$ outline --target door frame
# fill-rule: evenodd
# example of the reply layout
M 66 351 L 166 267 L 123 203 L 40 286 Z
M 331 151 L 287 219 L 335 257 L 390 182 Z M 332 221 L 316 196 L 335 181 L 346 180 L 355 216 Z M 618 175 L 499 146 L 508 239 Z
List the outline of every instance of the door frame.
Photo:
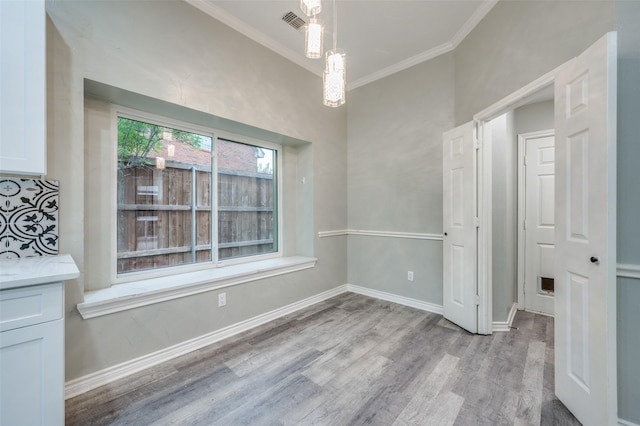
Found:
M 493 316 L 492 297 L 493 293 L 492 258 L 492 190 L 492 150 L 489 121 L 503 114 L 527 103 L 527 98 L 549 87 L 554 85 L 556 76 L 560 70 L 576 60 L 571 60 L 554 69 L 490 106 L 474 115 L 473 119 L 477 122 L 477 133 L 479 151 L 477 156 L 478 168 L 477 196 L 479 217 L 477 266 L 478 274 L 477 286 L 479 299 L 478 314 L 478 334 L 493 334 Z
M 517 302 L 518 310 L 525 310 L 525 304 L 524 284 L 525 280 L 525 253 L 526 235 L 523 224 L 525 217 L 525 208 L 526 206 L 524 189 L 526 184 L 524 161 L 526 145 L 527 140 L 553 136 L 555 135 L 555 129 L 548 129 L 539 131 L 518 134 L 517 147 L 517 169 L 518 181 L 517 186 L 518 190 L 517 201 L 517 288 Z
M 528 98 L 551 85 L 554 87 L 554 98 L 557 94 L 555 89 L 556 80 L 567 67 L 575 67 L 579 59 L 573 58 L 494 104 L 474 115 L 474 119 L 478 124 L 478 168 L 479 172 L 478 183 L 479 222 L 480 226 L 478 232 L 478 257 L 477 261 L 478 275 L 478 281 L 477 285 L 480 304 L 478 308 L 478 326 L 492 324 L 492 298 L 493 294 L 492 281 L 492 209 L 492 196 L 491 192 L 492 172 L 491 166 L 492 148 L 489 136 L 489 121 L 507 112 L 527 103 Z M 614 384 L 610 387 L 612 391 L 607 395 L 608 418 L 612 425 L 617 416 L 617 405 L 618 401 L 615 384 L 617 371 L 615 367 L 616 359 L 616 337 L 614 328 L 613 333 L 609 332 L 607 336 L 606 360 L 607 368 L 613 367 L 608 380 Z M 613 277 L 608 278 L 615 284 L 615 266 L 616 258 L 607 260 L 614 263 L 610 267 L 613 271 Z M 602 320 L 608 323 L 607 327 L 615 326 L 615 318 L 606 317 Z M 608 171 L 615 176 L 615 159 L 613 159 L 614 168 Z M 615 228 L 608 231 L 615 237 Z M 615 205 L 612 213 L 615 219 Z M 607 302 L 615 305 L 615 300 Z M 487 334 L 492 334 L 490 328 Z M 614 192 L 610 196 L 616 197 Z M 559 142 L 556 138 L 556 147 Z M 557 308 L 555 314 L 559 315 Z M 612 227 L 610 222 L 607 226 Z

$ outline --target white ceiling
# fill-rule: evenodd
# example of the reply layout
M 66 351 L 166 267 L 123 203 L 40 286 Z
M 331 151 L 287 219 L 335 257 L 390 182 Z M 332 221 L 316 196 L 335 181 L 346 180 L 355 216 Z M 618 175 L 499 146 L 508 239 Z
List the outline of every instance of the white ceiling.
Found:
M 338 0 L 337 4 L 338 18 L 338 47 L 346 51 L 348 88 L 352 89 L 386 76 L 454 49 L 490 10 L 498 0 Z M 322 75 L 323 59 L 308 60 L 304 55 L 304 29 L 296 30 L 281 19 L 290 10 L 303 19 L 308 19 L 299 8 L 299 0 L 186 0 L 186 1 L 247 36 L 318 75 Z M 324 50 L 332 47 L 333 22 L 332 1 L 323 0 L 323 12 L 319 16 L 325 23 Z

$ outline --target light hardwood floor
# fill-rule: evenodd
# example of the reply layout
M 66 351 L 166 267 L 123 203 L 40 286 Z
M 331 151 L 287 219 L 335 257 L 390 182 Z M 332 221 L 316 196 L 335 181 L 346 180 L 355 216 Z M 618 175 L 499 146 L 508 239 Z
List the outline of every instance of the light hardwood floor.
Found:
M 482 336 L 469 334 L 437 315 L 351 293 L 346 293 L 221 342 L 68 400 L 66 406 L 66 425 L 454 425 L 570 425 L 579 424 L 553 393 L 553 318 L 518 311 L 512 332 Z

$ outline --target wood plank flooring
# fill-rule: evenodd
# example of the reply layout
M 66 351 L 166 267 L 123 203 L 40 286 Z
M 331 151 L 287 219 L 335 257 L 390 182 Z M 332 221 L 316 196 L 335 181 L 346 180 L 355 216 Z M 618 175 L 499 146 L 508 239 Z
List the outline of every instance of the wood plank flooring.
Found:
M 553 318 L 519 311 L 512 332 L 482 336 L 469 334 L 437 315 L 351 293 L 346 293 L 236 336 L 71 399 L 66 402 L 66 425 L 465 425 L 580 425 L 553 393 Z

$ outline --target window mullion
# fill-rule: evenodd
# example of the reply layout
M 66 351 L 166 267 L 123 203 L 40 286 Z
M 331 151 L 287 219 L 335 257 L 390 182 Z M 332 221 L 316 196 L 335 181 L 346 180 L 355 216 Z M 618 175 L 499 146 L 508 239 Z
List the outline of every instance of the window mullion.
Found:
M 196 180 L 196 167 L 192 165 L 191 170 L 192 179 L 191 186 L 191 236 L 192 244 L 191 248 L 192 256 L 192 262 L 196 264 L 197 258 L 196 248 L 197 244 L 197 221 L 196 223 L 197 217 L 196 209 L 197 205 L 197 196 L 196 189 L 197 191 Z
M 211 248 L 212 252 L 211 256 L 214 263 L 216 266 L 218 263 L 218 224 L 218 138 L 214 135 L 212 143 L 213 146 L 211 151 L 212 159 L 212 168 L 210 189 L 211 193 L 210 195 L 211 205 L 211 214 L 210 218 L 211 222 L 210 231 Z

